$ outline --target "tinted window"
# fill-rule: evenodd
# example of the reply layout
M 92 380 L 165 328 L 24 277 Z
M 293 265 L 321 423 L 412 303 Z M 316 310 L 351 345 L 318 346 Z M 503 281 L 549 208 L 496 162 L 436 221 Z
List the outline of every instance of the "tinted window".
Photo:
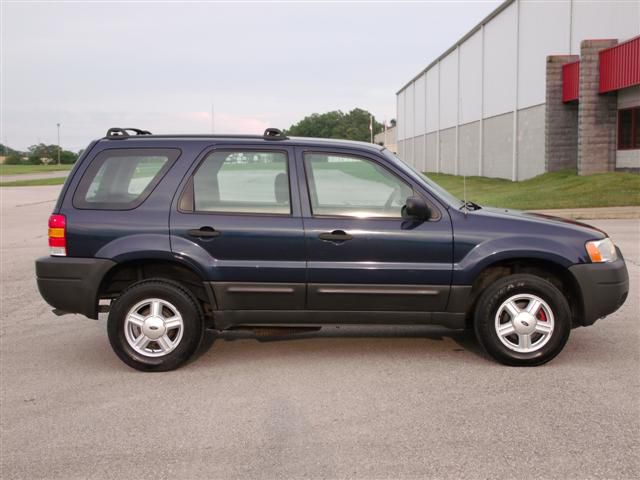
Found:
M 350 216 L 363 218 L 370 217 L 400 217 L 402 208 L 407 198 L 412 195 L 412 189 L 392 173 L 374 162 L 359 157 L 312 153 L 304 156 L 313 215 Z
M 74 196 L 73 204 L 78 208 L 99 209 L 129 209 L 134 208 L 142 203 L 150 193 L 163 175 L 179 155 L 179 151 L 172 149 L 153 150 L 147 149 L 115 149 L 104 151 L 97 155 L 87 169 Z
M 640 149 L 640 107 L 621 110 L 618 113 L 618 149 Z
M 633 110 L 629 109 L 619 111 L 618 122 L 619 120 L 619 124 L 618 149 L 628 149 L 633 147 Z
M 208 156 L 199 167 L 193 179 L 194 207 L 196 211 L 231 213 L 290 214 L 290 204 L 289 181 L 286 153 L 271 151 L 216 151 Z

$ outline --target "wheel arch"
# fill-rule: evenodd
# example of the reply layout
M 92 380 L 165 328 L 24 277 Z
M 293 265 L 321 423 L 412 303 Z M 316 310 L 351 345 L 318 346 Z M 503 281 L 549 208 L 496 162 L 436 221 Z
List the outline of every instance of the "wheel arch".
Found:
M 207 316 L 217 307 L 214 293 L 204 276 L 199 270 L 188 263 L 174 259 L 142 258 L 133 260 L 123 261 L 112 267 L 103 277 L 98 290 L 98 300 L 105 299 L 113 299 L 133 284 L 143 280 L 152 279 L 163 279 L 181 283 L 201 304 Z
M 581 320 L 584 314 L 581 290 L 575 278 L 565 266 L 552 260 L 535 257 L 513 257 L 499 260 L 484 266 L 475 277 L 472 284 L 467 306 L 466 322 L 468 328 L 472 328 L 473 314 L 480 296 L 487 286 L 499 279 L 509 275 L 518 274 L 530 274 L 547 280 L 562 292 L 570 305 L 573 326 L 577 326 L 582 324 Z

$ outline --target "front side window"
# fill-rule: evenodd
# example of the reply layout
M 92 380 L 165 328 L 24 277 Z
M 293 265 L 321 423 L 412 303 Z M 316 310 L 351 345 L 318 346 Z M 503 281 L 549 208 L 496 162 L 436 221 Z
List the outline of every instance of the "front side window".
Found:
M 618 149 L 640 149 L 640 107 L 634 108 L 620 110 L 618 113 Z
M 413 194 L 411 187 L 383 167 L 372 161 L 360 157 L 322 153 L 305 153 L 304 158 L 313 215 L 328 216 L 346 216 L 362 218 L 382 217 L 399 218 L 407 198 Z
M 290 202 L 289 179 L 286 153 L 277 151 L 216 151 L 207 156 L 198 169 L 193 178 L 193 205 L 195 211 L 206 212 L 272 214 L 290 214 L 291 210 Z
M 181 152 L 175 149 L 114 149 L 101 151 L 93 160 L 84 174 L 74 195 L 73 203 L 77 208 L 122 210 L 135 208 L 143 202 Z

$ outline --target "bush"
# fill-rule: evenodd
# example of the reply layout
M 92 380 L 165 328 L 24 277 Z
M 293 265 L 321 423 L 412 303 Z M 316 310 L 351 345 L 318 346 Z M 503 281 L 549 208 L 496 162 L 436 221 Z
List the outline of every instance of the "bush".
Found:
M 11 154 L 6 158 L 4 163 L 8 165 L 19 165 L 23 163 L 22 160 L 21 156 L 18 154 L 12 153 L 14 154 Z

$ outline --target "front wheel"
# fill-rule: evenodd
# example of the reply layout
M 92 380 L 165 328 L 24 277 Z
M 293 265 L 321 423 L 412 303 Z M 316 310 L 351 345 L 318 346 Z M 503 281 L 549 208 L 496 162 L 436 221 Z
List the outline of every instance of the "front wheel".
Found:
M 566 298 L 553 284 L 537 276 L 526 274 L 516 274 L 501 279 L 486 289 L 481 295 L 477 303 L 474 318 L 474 329 L 479 342 L 490 355 L 503 364 L 517 366 L 532 366 L 544 364 L 552 359 L 562 350 L 568 339 L 571 327 L 571 312 Z
M 197 301 L 190 292 L 177 283 L 163 280 L 144 280 L 133 285 L 123 292 L 110 309 L 107 328 L 111 346 L 120 359 L 133 368 L 144 371 L 165 371 L 175 369 L 187 361 L 197 350 L 202 340 L 204 332 L 203 313 Z

